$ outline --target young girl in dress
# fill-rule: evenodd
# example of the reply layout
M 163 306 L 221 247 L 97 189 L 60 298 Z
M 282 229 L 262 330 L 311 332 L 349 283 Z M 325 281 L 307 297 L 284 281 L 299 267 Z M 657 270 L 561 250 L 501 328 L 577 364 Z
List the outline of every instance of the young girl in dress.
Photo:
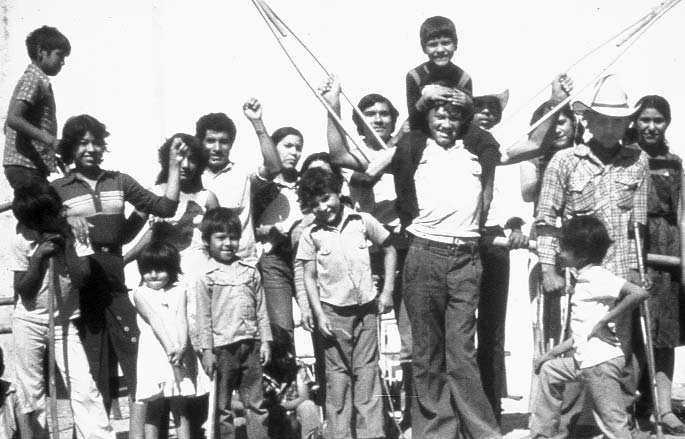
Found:
M 154 241 L 143 248 L 138 258 L 138 267 L 144 283 L 134 292 L 134 301 L 138 314 L 138 323 L 140 330 L 139 350 L 137 368 L 137 400 L 146 403 L 145 432 L 145 439 L 158 439 L 161 423 L 169 421 L 163 417 L 165 400 L 168 400 L 177 429 L 177 438 L 182 439 L 191 439 L 186 408 L 186 397 L 195 395 L 195 386 L 191 379 L 194 375 L 196 362 L 189 347 L 188 324 L 186 316 L 186 290 L 177 282 L 180 271 L 180 256 L 175 247 L 165 242 Z

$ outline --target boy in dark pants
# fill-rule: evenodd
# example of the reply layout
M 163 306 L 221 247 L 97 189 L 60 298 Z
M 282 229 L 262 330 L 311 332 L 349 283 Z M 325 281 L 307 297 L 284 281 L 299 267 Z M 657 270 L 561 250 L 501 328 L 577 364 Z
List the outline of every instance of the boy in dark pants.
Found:
M 202 367 L 211 378 L 215 369 L 218 382 L 217 406 L 219 437 L 223 439 L 232 439 L 235 435 L 231 409 L 231 396 L 234 390 L 238 390 L 247 414 L 248 438 L 253 439 L 267 438 L 267 410 L 263 407 L 262 366 L 270 361 L 272 335 L 267 314 L 261 277 L 255 267 L 256 259 L 243 260 L 237 256 L 242 229 L 240 219 L 235 212 L 227 208 L 216 208 L 207 212 L 201 224 L 202 237 L 211 259 L 205 272 L 196 280 L 197 307 L 202 355 Z
M 298 194 L 302 206 L 311 210 L 315 217 L 314 223 L 307 227 L 300 238 L 297 257 L 304 262 L 304 280 L 311 307 L 316 319 L 318 329 L 324 337 L 327 389 L 326 397 L 327 431 L 326 437 L 333 439 L 355 438 L 366 439 L 385 437 L 383 429 L 383 404 L 378 362 L 377 312 L 384 313 L 391 310 L 396 263 L 396 251 L 388 241 L 390 234 L 380 223 L 369 214 L 354 211 L 340 204 L 341 178 L 322 169 L 309 169 L 301 179 Z M 385 254 L 385 285 L 377 301 L 369 263 L 368 241 L 383 247 Z
M 6 177 L 12 188 L 46 182 L 49 174 L 57 170 L 55 152 L 58 143 L 55 99 L 48 76 L 56 76 L 64 64 L 64 60 L 70 53 L 71 47 L 67 38 L 55 28 L 44 26 L 30 33 L 26 40 L 26 46 L 31 62 L 15 87 L 10 103 L 6 123 L 6 139 L 3 162 Z

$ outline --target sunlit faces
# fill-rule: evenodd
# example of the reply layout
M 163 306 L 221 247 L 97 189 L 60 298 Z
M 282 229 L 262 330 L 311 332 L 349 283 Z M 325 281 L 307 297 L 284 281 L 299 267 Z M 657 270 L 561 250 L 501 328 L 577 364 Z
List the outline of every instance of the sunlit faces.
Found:
M 443 147 L 449 147 L 453 146 L 458 137 L 463 121 L 463 115 L 459 108 L 449 105 L 441 105 L 431 109 L 428 114 L 428 125 L 431 137 L 437 144 Z
M 334 225 L 339 222 L 342 211 L 339 193 L 327 192 L 322 195 L 315 197 L 309 205 L 310 210 L 315 216 L 318 222 L 329 225 Z
M 295 169 L 301 157 L 303 142 L 301 138 L 294 134 L 289 134 L 279 141 L 276 146 L 282 165 L 283 169 Z
M 194 158 L 189 155 L 183 159 L 181 163 L 180 172 L 180 182 L 182 185 L 186 184 L 193 183 L 195 177 L 198 170 L 198 165 Z
M 216 232 L 211 234 L 208 242 L 205 242 L 211 257 L 215 260 L 222 263 L 231 263 L 235 258 L 239 247 L 240 233 Z
M 638 142 L 642 145 L 655 145 L 663 143 L 665 132 L 669 124 L 663 114 L 654 108 L 646 108 L 640 113 L 636 123 L 636 128 L 638 135 Z
M 555 129 L 555 136 L 553 142 L 554 149 L 563 149 L 571 146 L 574 138 L 574 120 L 570 118 L 564 113 L 559 113 Z
M 473 123 L 484 129 L 489 130 L 496 125 L 501 117 L 501 113 L 499 105 L 497 103 L 490 101 L 475 103 L 475 112 L 473 118 Z
M 369 125 L 382 140 L 387 141 L 392 135 L 392 131 L 394 127 L 394 123 L 390 107 L 386 102 L 376 102 L 375 104 L 361 111 L 364 117 L 364 118 Z
M 105 150 L 104 142 L 96 140 L 94 136 L 89 132 L 86 132 L 77 145 L 74 154 L 74 163 L 77 169 L 82 171 L 97 170 L 102 161 L 102 157 Z
M 165 270 L 156 270 L 154 269 L 150 271 L 142 274 L 142 278 L 145 285 L 154 290 L 159 290 L 163 289 L 168 286 L 170 282 L 170 278 L 169 273 Z
M 585 112 L 584 117 L 587 123 L 587 129 L 591 132 L 593 139 L 600 143 L 603 147 L 611 148 L 615 146 L 623 137 L 630 122 L 630 117 L 611 117 L 590 110 Z
M 229 162 L 229 156 L 232 145 L 228 132 L 222 131 L 207 130 L 202 143 L 208 152 L 208 168 L 213 172 L 217 172 L 227 166 Z
M 38 58 L 37 62 L 38 66 L 46 75 L 53 76 L 57 75 L 59 73 L 65 62 L 66 54 L 62 49 L 54 49 L 50 51 L 41 49 L 38 54 Z
M 423 49 L 424 53 L 428 56 L 430 62 L 438 66 L 446 66 L 451 60 L 456 50 L 456 43 L 451 37 L 442 37 L 432 38 L 427 41 Z

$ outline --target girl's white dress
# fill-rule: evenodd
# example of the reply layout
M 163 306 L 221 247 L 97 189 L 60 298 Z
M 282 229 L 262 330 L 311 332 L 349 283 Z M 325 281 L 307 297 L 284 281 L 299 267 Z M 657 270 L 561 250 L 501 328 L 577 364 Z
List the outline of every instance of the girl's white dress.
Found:
M 183 363 L 183 372 L 179 382 L 169 361 L 166 352 L 154 333 L 150 325 L 138 314 L 137 319 L 140 331 L 137 364 L 137 379 L 136 394 L 137 400 L 143 402 L 152 400 L 162 397 L 185 396 L 192 396 L 196 395 L 194 382 L 197 372 L 197 361 L 189 345 Z M 153 311 L 159 315 L 167 328 L 177 328 L 176 317 L 178 308 L 179 296 L 185 294 L 185 288 L 177 283 L 167 290 L 154 290 L 144 285 L 140 286 L 139 290 L 145 297 Z

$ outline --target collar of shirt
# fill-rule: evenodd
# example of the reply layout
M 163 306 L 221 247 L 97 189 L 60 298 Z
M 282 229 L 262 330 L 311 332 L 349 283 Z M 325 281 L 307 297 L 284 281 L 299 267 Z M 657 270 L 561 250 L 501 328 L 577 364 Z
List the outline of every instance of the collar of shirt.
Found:
M 343 208 L 341 219 L 337 226 L 333 226 L 328 224 L 322 224 L 315 220 L 313 226 L 312 231 L 319 229 L 323 229 L 334 230 L 342 231 L 350 219 L 357 219 L 361 218 L 361 215 L 347 206 L 342 206 L 342 210 Z
M 207 168 L 204 173 L 213 179 L 216 178 L 219 174 L 225 173 L 229 171 L 233 168 L 234 164 L 234 162 L 229 161 L 227 165 L 223 168 L 217 172 L 213 172 Z
M 226 264 L 219 262 L 212 258 L 209 258 L 209 261 L 207 263 L 205 273 L 208 274 L 218 270 L 225 269 L 235 269 L 239 266 L 251 268 L 255 268 L 256 261 L 246 260 L 241 258 L 235 259 L 231 264 Z
M 581 157 L 586 157 L 594 162 L 601 167 L 618 164 L 619 163 L 626 159 L 631 159 L 641 154 L 641 150 L 630 146 L 622 145 L 617 153 L 609 163 L 605 164 L 593 153 L 591 148 L 586 144 L 579 144 L 574 147 L 574 155 Z
M 81 178 L 79 176 L 76 171 L 72 169 L 66 174 L 62 180 L 62 185 L 67 186 L 65 185 L 72 184 L 79 182 L 88 184 L 87 182 Z M 102 170 L 98 178 L 94 181 L 98 182 L 107 176 L 113 175 L 112 174 L 117 171 L 112 171 Z
M 436 149 L 447 152 L 453 151 L 464 150 L 464 144 L 462 139 L 457 139 L 451 147 L 445 148 L 441 146 L 432 138 L 427 138 L 426 149 Z
M 274 184 L 279 185 L 277 186 L 284 188 L 293 189 L 297 186 L 297 181 L 289 182 L 286 181 L 282 179 L 282 175 L 280 174 L 272 180 Z

